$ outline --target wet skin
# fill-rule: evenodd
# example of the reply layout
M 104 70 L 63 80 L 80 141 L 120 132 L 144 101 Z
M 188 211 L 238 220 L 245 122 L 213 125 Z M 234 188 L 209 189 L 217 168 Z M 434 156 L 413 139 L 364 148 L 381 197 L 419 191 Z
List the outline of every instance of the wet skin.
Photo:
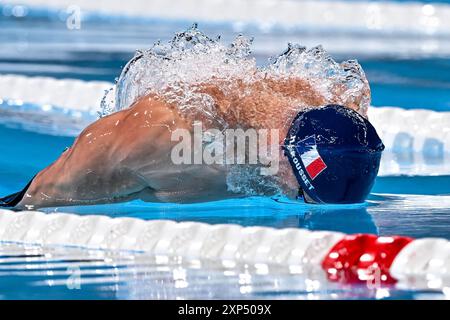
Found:
M 153 95 L 148 95 L 138 100 L 131 107 L 102 118 L 88 126 L 77 138 L 72 146 L 67 150 L 52 164 L 37 174 L 21 201 L 17 204 L 17 209 L 32 209 L 44 207 L 95 204 L 127 201 L 137 199 L 154 202 L 174 202 L 183 203 L 209 201 L 242 196 L 228 190 L 226 181 L 227 175 L 227 167 L 220 165 L 175 165 L 171 159 L 171 150 L 178 142 L 170 139 L 174 129 L 185 129 L 192 131 L 193 120 L 202 120 L 201 110 L 195 115 L 186 116 L 179 111 L 176 105 L 168 104 L 163 98 Z M 298 79 L 262 79 L 249 84 L 238 80 L 226 84 L 234 89 L 223 92 L 223 81 L 213 81 L 196 86 L 198 91 L 208 95 L 213 99 L 216 115 L 225 120 L 229 128 L 279 129 L 280 145 L 286 135 L 290 122 L 300 109 L 321 106 L 328 103 L 339 103 L 360 111 L 360 101 L 364 95 L 370 95 L 369 91 L 361 93 L 361 97 L 346 101 L 339 100 L 339 94 L 334 101 L 327 101 L 304 80 Z M 284 192 L 290 197 L 296 194 L 298 185 L 286 159 L 280 156 L 280 168 L 275 178 Z

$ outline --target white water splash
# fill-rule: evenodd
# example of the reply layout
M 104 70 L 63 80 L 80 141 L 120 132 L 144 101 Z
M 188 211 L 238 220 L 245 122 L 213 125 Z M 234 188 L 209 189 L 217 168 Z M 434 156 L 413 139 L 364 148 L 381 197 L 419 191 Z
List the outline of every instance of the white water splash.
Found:
M 193 25 L 190 29 L 177 34 L 169 43 L 164 44 L 159 42 L 149 49 L 138 51 L 122 71 L 116 86 L 116 98 L 115 105 L 107 104 L 103 105 L 103 115 L 130 107 L 139 98 L 151 93 L 161 96 L 169 102 L 175 103 L 181 112 L 187 114 L 200 111 L 214 122 L 224 122 L 215 115 L 213 99 L 206 94 L 196 92 L 196 85 L 214 80 L 238 79 L 244 82 L 251 82 L 265 77 L 280 78 L 294 77 L 305 79 L 328 100 L 332 101 L 338 87 L 340 99 L 343 103 L 362 98 L 360 103 L 361 113 L 365 113 L 370 103 L 370 94 L 361 94 L 369 85 L 362 69 L 356 60 L 345 61 L 339 64 L 320 46 L 308 49 L 299 45 L 289 44 L 287 50 L 277 57 L 271 59 L 267 66 L 257 66 L 255 58 L 251 53 L 252 39 L 240 35 L 228 46 L 221 43 L 219 38 L 213 40 L 197 29 L 197 25 Z M 222 88 L 225 93 L 233 88 Z

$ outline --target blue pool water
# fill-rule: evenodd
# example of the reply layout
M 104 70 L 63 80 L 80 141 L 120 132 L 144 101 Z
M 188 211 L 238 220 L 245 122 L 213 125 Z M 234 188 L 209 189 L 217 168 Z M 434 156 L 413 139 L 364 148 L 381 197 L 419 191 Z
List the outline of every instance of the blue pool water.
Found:
M 379 298 L 376 292 L 360 287 L 345 288 L 331 283 L 311 291 L 305 276 L 291 275 L 282 270 L 275 270 L 269 275 L 260 275 L 248 266 L 237 266 L 227 273 L 213 261 L 207 262 L 199 269 L 187 261 L 171 261 L 163 265 L 150 256 L 66 248 L 47 248 L 2 243 L 0 247 L 0 298 L 95 298 L 102 299 L 131 298 Z M 68 212 L 80 214 L 99 214 L 117 217 L 137 217 L 143 219 L 170 219 L 178 221 L 200 221 L 210 223 L 235 223 L 247 226 L 260 226 L 306 228 L 312 230 L 331 230 L 349 233 L 369 233 L 381 235 L 401 235 L 415 237 L 442 237 L 450 240 L 450 173 L 438 176 L 402 176 L 378 177 L 367 204 L 355 206 L 313 206 L 278 198 L 274 199 L 258 197 L 188 205 L 151 204 L 138 201 L 122 204 L 43 209 L 47 212 Z M 119 30 L 109 21 L 90 22 L 81 30 L 73 32 L 61 27 L 61 22 L 50 19 L 19 19 L 3 18 L 0 14 L 0 72 L 33 76 L 37 75 L 64 78 L 113 81 L 133 53 L 134 49 L 147 47 L 157 39 L 168 39 L 174 32 L 185 28 L 187 23 L 170 21 L 135 25 L 124 22 Z M 375 55 L 353 51 L 351 44 L 346 52 L 339 51 L 335 56 L 341 59 L 357 57 L 371 82 L 374 106 L 396 106 L 409 109 L 425 108 L 437 111 L 450 111 L 450 57 L 435 55 Z M 3 117 L 0 126 L 0 195 L 5 195 L 21 189 L 34 174 L 55 160 L 64 149 L 72 144 L 74 138 L 38 133 L 34 129 L 10 123 Z M 269 56 L 280 53 L 285 46 L 275 34 L 254 32 L 255 44 L 266 43 L 266 47 L 257 46 L 254 53 L 260 63 L 264 63 Z M 289 41 L 309 44 L 318 41 L 326 48 L 329 38 L 309 32 L 288 34 Z M 423 291 L 407 291 L 394 289 L 385 297 L 402 298 L 441 297 L 439 292 Z M 228 26 L 206 25 L 202 29 L 212 34 L 222 34 L 224 40 L 232 38 L 236 33 Z M 74 289 L 66 282 L 75 275 L 81 278 L 81 290 Z M 242 285 L 242 275 L 252 275 L 252 282 Z M 352 36 L 342 41 L 356 41 Z
M 302 227 L 314 230 L 333 230 L 348 233 L 370 233 L 382 235 L 396 234 L 414 237 L 442 237 L 450 239 L 450 176 L 411 177 L 405 176 L 396 177 L 378 177 L 372 192 L 373 194 L 366 206 L 312 206 L 280 198 L 273 199 L 260 197 L 187 205 L 163 204 L 151 204 L 138 201 L 122 204 L 43 209 L 48 212 L 60 211 L 83 214 L 102 214 L 117 217 L 127 216 L 148 219 L 171 219 L 179 221 L 200 221 L 210 223 L 236 223 L 247 226 Z M 52 136 L 10 128 L 0 125 L 0 145 L 9 145 L 8 152 L 0 154 L 0 194 L 4 195 L 18 191 L 40 170 L 51 163 L 68 146 L 73 142 L 73 138 Z

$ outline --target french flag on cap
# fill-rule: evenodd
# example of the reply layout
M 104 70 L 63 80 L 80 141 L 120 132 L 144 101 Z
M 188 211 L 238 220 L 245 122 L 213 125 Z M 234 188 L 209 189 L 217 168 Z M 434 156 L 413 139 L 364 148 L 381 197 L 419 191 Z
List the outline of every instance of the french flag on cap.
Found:
M 310 136 L 300 141 L 297 146 L 297 150 L 300 155 L 301 159 L 308 174 L 311 178 L 313 180 L 323 171 L 327 168 L 327 166 L 321 157 L 317 150 L 317 145 L 315 140 L 315 136 Z

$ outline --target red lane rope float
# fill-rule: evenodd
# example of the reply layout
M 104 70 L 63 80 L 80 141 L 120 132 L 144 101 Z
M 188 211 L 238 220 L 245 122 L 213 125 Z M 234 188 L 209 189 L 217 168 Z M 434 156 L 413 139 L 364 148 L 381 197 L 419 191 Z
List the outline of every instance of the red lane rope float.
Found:
M 390 285 L 398 282 L 389 273 L 389 269 L 393 261 L 399 252 L 409 243 L 414 239 L 400 236 L 388 237 L 378 237 L 374 235 L 364 234 L 358 234 L 356 235 L 348 235 L 334 245 L 325 257 L 322 263 L 322 267 L 327 274 L 329 280 L 346 283 L 359 283 L 364 282 L 369 283 Z

